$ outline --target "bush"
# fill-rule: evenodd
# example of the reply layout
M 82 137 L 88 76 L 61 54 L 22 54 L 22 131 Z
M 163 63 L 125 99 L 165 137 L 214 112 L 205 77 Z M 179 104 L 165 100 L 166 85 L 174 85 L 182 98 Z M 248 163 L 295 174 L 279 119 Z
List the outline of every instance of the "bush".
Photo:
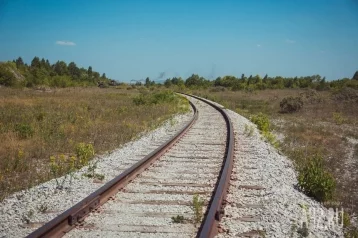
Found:
M 322 96 L 317 91 L 312 89 L 309 89 L 301 93 L 300 94 L 301 99 L 305 102 L 303 103 L 311 103 L 309 104 L 321 103 L 323 100 Z
M 32 137 L 34 133 L 34 129 L 31 126 L 31 125 L 23 123 L 24 124 L 17 124 L 15 127 L 15 132 L 17 132 L 18 136 L 22 139 L 32 138 L 30 137 Z
M 310 157 L 308 161 L 303 167 L 299 169 L 299 176 L 298 181 L 300 189 L 307 195 L 316 199 L 317 201 L 322 202 L 329 200 L 333 198 L 334 190 L 335 192 L 336 183 L 332 175 L 328 172 L 324 170 L 322 157 L 316 155 L 311 158 Z
M 264 132 L 269 132 L 270 130 L 270 122 L 267 116 L 261 113 L 259 113 L 259 114 L 251 116 L 250 120 L 255 124 L 257 125 L 258 129 Z
M 337 91 L 333 94 L 333 99 L 339 101 L 353 101 L 358 102 L 358 90 L 356 89 L 351 88 L 347 87 L 345 87 Z
M 281 112 L 286 113 L 290 113 L 297 112 L 302 109 L 303 105 L 303 101 L 302 101 L 301 97 L 285 97 L 287 98 L 283 98 L 283 99 L 280 103 Z
M 89 159 L 93 157 L 95 153 L 94 148 L 92 144 L 78 143 L 75 149 L 77 158 L 78 160 L 78 165 L 77 163 L 76 167 L 79 168 L 88 164 Z
M 158 104 L 162 103 L 171 102 L 175 100 L 175 95 L 173 92 L 169 91 L 164 91 L 160 92 L 155 92 L 157 93 L 150 92 L 152 93 L 146 92 L 142 92 L 140 95 L 133 98 L 133 103 L 138 106 L 139 105 L 147 105 Z

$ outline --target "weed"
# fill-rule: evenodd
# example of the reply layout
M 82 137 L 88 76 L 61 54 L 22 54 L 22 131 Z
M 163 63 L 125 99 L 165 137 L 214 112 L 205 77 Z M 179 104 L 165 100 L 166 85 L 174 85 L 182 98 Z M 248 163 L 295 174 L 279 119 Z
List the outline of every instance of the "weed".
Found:
M 203 209 L 204 201 L 202 200 L 201 199 L 198 194 L 196 194 L 193 196 L 193 200 L 192 207 L 191 207 L 194 212 L 194 223 L 197 224 L 201 222 L 203 215 Z
M 77 159 L 79 159 L 78 163 L 76 164 L 76 168 L 79 168 L 88 164 L 89 159 L 91 159 L 94 155 L 95 153 L 94 148 L 92 144 L 78 143 L 75 149 L 77 157 Z
M 267 116 L 262 113 L 259 113 L 259 114 L 251 116 L 250 120 L 257 125 L 257 126 L 260 131 L 267 132 L 270 130 L 270 122 Z
M 249 137 L 251 137 L 253 135 L 254 131 L 254 128 L 251 124 L 250 126 L 246 124 L 245 123 L 245 127 L 244 134 L 245 134 Z
M 302 227 L 300 227 L 297 229 L 297 233 L 302 237 L 308 237 L 309 235 L 309 230 L 306 222 L 303 222 Z
M 171 217 L 173 223 L 184 223 L 185 221 L 185 220 L 184 216 L 178 215 L 175 217 Z
M 332 115 L 333 119 L 336 124 L 336 125 L 340 125 L 344 123 L 345 121 L 345 120 L 342 114 L 338 112 L 333 112 Z
M 44 213 L 48 210 L 48 208 L 47 204 L 44 203 L 42 204 L 38 207 L 39 212 Z
M 174 117 L 170 119 L 170 123 L 171 127 L 175 126 L 178 122 Z
M 24 123 L 20 123 L 22 124 L 17 124 L 15 127 L 15 132 L 17 132 L 19 137 L 19 138 L 23 139 L 27 139 L 32 137 L 34 134 L 34 130 L 31 126 L 31 125 Z
M 332 175 L 328 172 L 324 170 L 323 163 L 323 159 L 318 155 L 316 155 L 310 158 L 309 158 L 305 165 L 300 168 L 299 172 L 298 183 L 299 181 L 299 186 L 306 195 L 313 197 L 318 201 L 323 202 L 332 199 L 335 190 L 336 184 L 335 180 Z
M 294 222 L 291 226 L 290 234 L 290 238 L 293 238 L 295 233 L 297 230 L 297 226 Z
M 29 224 L 34 215 L 34 211 L 31 209 L 27 211 L 26 214 L 23 214 L 22 219 L 23 222 L 27 224 Z
M 270 132 L 263 132 L 263 136 L 274 148 L 278 149 L 279 147 L 279 142 L 276 138 L 275 135 Z
M 87 173 L 83 174 L 83 176 L 90 178 L 94 178 L 100 180 L 100 181 L 104 180 L 105 176 L 103 174 L 99 174 L 94 171 L 97 169 L 98 160 L 94 162 L 93 161 L 89 163 L 87 170 Z
M 344 238 L 358 238 L 358 227 L 349 227 L 349 228 L 345 230 L 344 234 Z

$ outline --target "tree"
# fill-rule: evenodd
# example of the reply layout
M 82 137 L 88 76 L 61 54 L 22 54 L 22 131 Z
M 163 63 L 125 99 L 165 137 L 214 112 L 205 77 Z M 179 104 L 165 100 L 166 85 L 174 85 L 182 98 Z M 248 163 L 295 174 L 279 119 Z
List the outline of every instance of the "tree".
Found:
M 81 74 L 79 69 L 75 63 L 74 62 L 70 62 L 68 66 L 68 70 L 69 74 L 72 78 L 76 80 L 80 78 Z
M 3 63 L 1 63 L 0 66 L 0 85 L 10 86 L 14 86 L 16 83 L 16 78 L 14 74 L 11 70 L 9 66 L 7 64 Z
M 98 81 L 100 76 L 101 75 L 97 72 L 93 72 L 93 76 L 95 81 Z
M 356 71 L 352 79 L 353 80 L 358 80 L 358 71 Z
M 165 80 L 167 81 L 164 82 L 165 87 L 169 88 L 172 84 L 171 80 L 169 78 Z
M 31 62 L 31 67 L 34 68 L 40 68 L 41 64 L 39 57 L 34 57 L 32 61 Z
M 104 72 L 101 77 L 102 79 L 106 79 L 106 74 Z
M 22 58 L 20 57 L 18 57 L 18 60 L 17 58 L 15 62 L 17 67 L 18 68 L 25 65 L 24 64 L 24 63 Z
M 40 66 L 43 68 L 46 68 L 46 62 L 44 58 L 42 58 L 40 62 Z
M 151 82 L 148 76 L 145 80 L 145 86 L 148 87 L 150 86 Z
M 196 74 L 192 74 L 187 80 L 186 78 L 185 86 L 189 87 L 192 86 L 205 86 L 207 84 L 207 80 L 204 80 L 206 79 L 202 77 L 198 77 L 200 76 Z
M 87 72 L 89 78 L 91 79 L 92 77 L 92 72 L 93 74 L 92 68 L 93 67 L 89 66 Z
M 56 74 L 62 76 L 67 74 L 67 64 L 63 61 L 57 61 L 54 66 L 54 70 Z

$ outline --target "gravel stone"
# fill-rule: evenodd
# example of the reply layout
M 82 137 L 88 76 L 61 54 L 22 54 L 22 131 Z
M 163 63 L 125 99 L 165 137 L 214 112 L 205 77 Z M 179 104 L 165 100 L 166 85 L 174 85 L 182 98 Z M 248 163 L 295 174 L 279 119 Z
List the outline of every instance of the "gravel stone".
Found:
M 308 222 L 309 237 L 343 237 L 341 226 L 337 222 L 329 224 L 329 210 L 319 203 L 305 195 L 296 189 L 298 183 L 297 176 L 292 163 L 287 157 L 280 155 L 278 151 L 268 143 L 264 141 L 256 126 L 247 119 L 236 113 L 230 110 L 226 110 L 231 119 L 234 128 L 236 148 L 234 162 L 234 166 L 227 198 L 228 204 L 225 208 L 225 216 L 221 221 L 220 226 L 225 232 L 218 235 L 217 237 L 248 237 L 243 233 L 251 231 L 259 231 L 255 237 L 299 237 L 298 228 L 303 226 L 303 222 Z M 241 185 L 255 185 L 263 187 L 263 190 L 241 189 Z M 247 132 L 245 134 L 245 125 L 252 126 L 255 128 L 253 135 L 249 136 Z M 241 219 L 250 216 L 257 218 L 255 222 L 246 222 Z

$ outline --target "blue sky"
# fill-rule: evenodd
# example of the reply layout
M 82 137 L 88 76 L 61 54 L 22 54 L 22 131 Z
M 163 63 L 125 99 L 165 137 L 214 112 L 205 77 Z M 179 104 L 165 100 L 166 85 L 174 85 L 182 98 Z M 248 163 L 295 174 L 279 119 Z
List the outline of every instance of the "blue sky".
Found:
M 146 78 L 157 79 L 163 71 L 166 77 L 180 76 L 185 78 L 193 73 L 197 73 L 207 78 L 228 75 L 254 74 L 276 76 L 300 76 L 318 74 L 325 76 L 328 80 L 346 77 L 351 78 L 358 67 L 358 0 L 352 0 L 218 0 L 214 1 L 166 0 L 117 0 L 100 1 L 96 0 L 7 0 L 0 0 L 0 61 L 14 59 L 21 55 L 26 62 L 30 62 L 34 56 L 48 58 L 52 63 L 58 60 L 73 61 L 86 68 L 90 65 L 97 71 L 105 72 L 107 76 L 120 81 Z

